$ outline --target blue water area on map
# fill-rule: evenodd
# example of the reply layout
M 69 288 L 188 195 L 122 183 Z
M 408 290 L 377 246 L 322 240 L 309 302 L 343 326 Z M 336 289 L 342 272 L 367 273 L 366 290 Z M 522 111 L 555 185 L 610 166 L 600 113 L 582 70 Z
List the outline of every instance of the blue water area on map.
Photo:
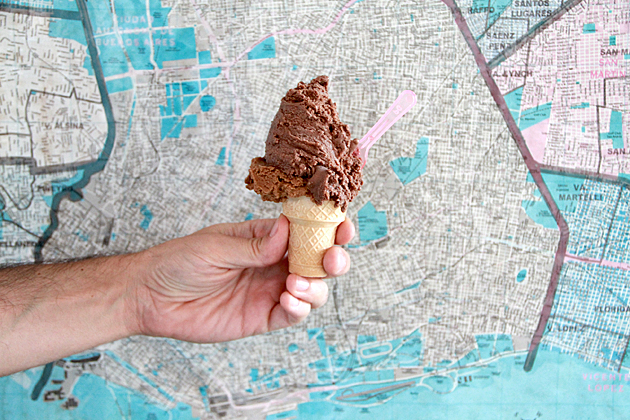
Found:
M 152 27 L 156 28 L 160 27 L 164 27 L 168 26 L 168 16 L 172 8 L 163 8 L 160 0 L 149 0 L 149 4 L 150 12 L 152 23 Z
M 198 60 L 199 64 L 210 64 L 212 63 L 210 51 L 199 51 L 198 54 Z
M 216 161 L 215 164 L 221 166 L 225 165 L 226 156 L 226 148 L 222 147 L 220 151 Z M 227 164 L 230 168 L 232 165 L 232 154 L 230 151 Z
M 513 351 L 513 347 L 511 337 L 505 334 L 485 334 L 483 335 L 476 335 L 475 338 L 477 345 L 480 359 L 487 359 L 501 353 Z
M 179 138 L 182 129 L 185 128 L 197 127 L 198 119 L 196 114 L 182 116 L 191 104 L 197 99 L 200 92 L 205 86 L 203 81 L 194 80 L 175 83 L 165 85 L 167 104 L 159 106 L 161 116 L 166 118 L 161 118 L 161 140 L 167 137 L 172 138 Z M 202 110 L 211 109 L 214 105 L 215 101 L 214 97 L 206 95 L 201 97 L 199 102 Z
M 144 419 L 165 420 L 169 419 L 188 420 L 196 419 L 192 414 L 190 406 L 179 402 L 175 408 L 169 410 L 150 400 L 138 391 L 122 387 L 92 374 L 84 374 L 77 380 L 72 393 L 79 401 L 79 406 L 70 411 L 61 407 L 63 401 L 44 402 L 41 395 L 34 402 L 30 397 L 30 391 L 41 375 L 42 368 L 36 368 L 0 379 L 0 417 L 8 419 L 65 419 L 98 420 L 105 419 L 112 420 L 137 418 Z M 63 380 L 64 376 L 63 369 L 54 366 L 50 380 Z M 43 391 L 59 389 L 59 385 L 48 382 Z M 21 384 L 29 385 L 24 388 Z
M 479 353 L 477 349 L 474 349 L 469 352 L 464 356 L 455 362 L 455 365 L 463 367 L 463 366 L 467 366 L 477 362 L 481 359 L 480 358 Z
M 183 119 L 176 117 L 170 117 L 168 118 L 163 118 L 161 121 L 161 140 L 163 140 L 167 137 L 172 138 L 179 138 L 183 127 Z
M 394 379 L 394 368 L 415 367 L 420 365 L 423 357 L 423 346 L 421 333 L 415 330 L 406 336 L 392 340 L 378 342 L 374 336 L 358 336 L 358 344 L 356 349 L 339 352 L 332 346 L 326 346 L 324 332 L 320 329 L 308 330 L 317 341 L 324 358 L 308 364 L 309 368 L 317 372 L 318 383 L 308 385 L 311 387 L 332 384 L 360 384 L 364 382 L 390 380 Z
M 323 331 L 321 328 L 313 328 L 307 330 L 308 338 L 308 340 L 310 340 L 319 334 Z
M 618 149 L 624 149 L 622 118 L 622 113 L 618 111 L 612 110 L 610 118 L 610 125 L 609 132 L 605 133 L 600 133 L 600 139 L 608 139 L 612 140 L 613 148 Z
M 595 23 L 588 23 L 583 25 L 583 34 L 588 34 L 595 33 L 596 31 L 596 27 Z
M 602 258 L 602 252 L 606 246 L 606 241 L 610 242 L 608 235 L 601 232 L 608 232 L 619 193 L 619 185 L 612 183 L 592 181 L 581 177 L 562 174 L 542 173 L 542 177 L 550 193 L 553 200 L 567 223 L 571 233 L 567 247 L 567 253 L 588 258 Z M 545 203 L 541 200 L 526 200 L 521 203 L 527 213 L 535 222 L 547 227 L 552 227 L 555 223 L 552 216 Z M 536 191 L 534 195 L 541 198 L 540 192 Z M 614 239 L 616 235 L 611 233 L 609 238 Z M 533 182 L 532 178 L 528 176 L 528 181 Z
M 131 66 L 136 70 L 153 70 L 155 66 L 151 63 L 150 46 L 150 41 L 149 34 L 145 33 L 123 33 L 122 37 L 125 48 L 131 62 Z
M 99 49 L 99 57 L 102 65 L 103 73 L 106 78 L 112 76 L 127 72 L 129 69 L 126 57 L 122 48 L 116 36 L 114 35 L 104 35 L 96 38 L 96 42 Z
M 199 70 L 200 74 L 200 79 L 207 79 L 217 77 L 221 72 L 221 67 L 215 67 L 217 68 L 201 69 Z M 199 51 L 198 54 L 198 61 L 200 65 L 207 64 L 211 64 L 212 62 L 211 55 L 210 51 Z
M 196 95 L 200 93 L 199 81 L 183 81 L 185 82 L 181 82 L 181 91 L 183 95 Z
M 157 29 L 153 31 L 154 50 L 155 54 L 154 59 L 160 69 L 163 69 L 163 62 L 168 61 L 192 59 L 197 57 L 196 47 L 195 30 L 191 26 L 190 28 L 179 28 Z
M 123 91 L 133 89 L 133 80 L 129 77 L 124 78 L 111 80 L 106 82 L 108 94 L 109 93 L 111 94 Z
M 186 115 L 184 118 L 184 128 L 190 128 L 197 127 L 197 115 L 193 115 Z
M 616 36 L 613 35 L 609 37 L 609 46 L 616 46 Z
M 89 239 L 90 238 L 88 234 L 85 233 L 80 230 L 78 230 L 73 233 L 78 237 L 78 238 L 84 242 L 87 242 Z
M 368 343 L 372 343 L 377 341 L 376 336 L 372 335 L 358 335 L 357 338 L 357 343 L 360 345 Z
M 421 283 L 422 282 L 416 282 L 396 292 L 396 294 L 402 293 L 410 290 L 417 289 Z
M 155 389 L 163 396 L 173 403 L 174 398 L 163 389 L 158 386 L 154 381 L 150 379 L 144 374 L 140 373 L 138 369 L 125 360 L 121 358 L 113 352 L 107 349 L 104 353 L 118 363 L 127 370 L 150 386 Z
M 527 215 L 536 223 L 546 228 L 553 229 L 558 229 L 556 221 L 545 202 L 541 200 L 523 200 L 521 204 Z
M 590 103 L 588 102 L 582 102 L 581 104 L 577 105 L 573 105 L 569 108 L 572 109 L 585 109 L 590 107 Z M 583 126 L 582 128 L 584 128 Z
M 183 102 L 182 109 L 185 111 L 187 111 L 189 106 L 197 99 L 197 95 L 185 95 L 187 96 L 183 96 Z
M 520 87 L 510 92 L 503 97 L 509 110 L 512 116 L 517 123 L 520 115 L 520 111 L 522 99 L 523 87 Z
M 280 413 L 270 414 L 265 417 L 265 420 L 279 420 L 291 418 L 291 419 L 295 419 L 299 418 L 298 415 L 300 413 L 296 410 L 291 410 L 283 412 Z
M 521 269 L 523 270 L 520 270 L 516 277 L 516 282 L 519 283 L 523 282 L 525 279 L 527 275 L 527 270 L 525 269 Z
M 275 58 L 276 56 L 275 37 L 269 37 L 256 46 L 247 54 L 248 60 L 261 59 L 271 58 Z
M 150 224 L 153 218 L 153 215 L 146 205 L 143 205 L 140 210 L 141 214 L 145 217 L 144 218 L 140 224 L 140 226 L 144 231 L 148 230 Z
M 622 361 L 622 357 L 624 357 L 625 348 L 623 349 L 624 350 L 620 349 L 622 351 L 615 351 L 611 349 L 607 348 L 601 348 L 601 353 L 604 359 L 605 359 L 614 363 L 618 363 Z
M 390 165 L 401 182 L 405 185 L 418 178 L 426 172 L 428 151 L 429 147 L 429 140 L 426 136 L 417 141 L 415 154 L 413 158 L 405 157 L 401 157 L 390 161 Z
M 199 104 L 200 102 L 200 107 L 203 112 L 207 112 L 214 108 L 215 104 L 216 104 L 216 100 L 213 96 L 209 95 L 205 95 L 200 98 Z
M 452 377 L 448 376 L 444 376 L 436 375 L 437 376 L 432 376 L 424 380 L 423 383 L 431 388 L 435 392 L 439 394 L 447 393 L 453 390 L 455 385 L 455 381 Z
M 92 64 L 91 58 L 88 51 L 88 53 L 84 61 L 83 68 L 87 69 L 88 73 L 90 76 L 94 76 L 94 72 Z
M 147 14 L 145 4 L 147 4 L 143 1 L 114 0 L 118 27 L 120 31 L 139 29 L 145 29 L 149 27 L 150 22 L 148 22 Z
M 512 5 L 512 0 L 492 0 L 490 3 L 490 7 L 494 7 L 494 11 L 489 14 L 487 26 L 488 27 L 492 26 L 496 21 L 504 12 L 506 9 Z
M 551 111 L 552 103 L 550 102 L 548 103 L 539 105 L 533 108 L 528 109 L 524 110 L 520 113 L 520 117 L 518 121 L 518 125 L 520 130 L 524 130 L 545 120 L 549 119 Z
M 49 34 L 52 37 L 72 39 L 87 47 L 87 43 L 82 22 L 73 20 L 61 19 L 52 18 L 50 21 Z
M 42 197 L 45 203 L 50 207 L 52 206 L 53 197 L 57 194 L 66 190 L 71 187 L 84 177 L 84 170 L 77 170 L 75 174 L 68 178 L 54 179 L 56 180 L 51 181 L 51 195 L 43 195 Z M 75 201 L 81 199 L 81 196 L 76 193 L 75 191 L 71 191 L 72 197 Z
M 221 74 L 221 70 L 223 70 L 219 67 L 214 67 L 216 68 L 200 69 L 199 72 L 200 74 L 200 78 L 205 79 L 213 78 L 218 76 Z
M 285 369 L 281 369 L 277 371 L 272 367 L 269 372 L 261 376 L 258 369 L 252 368 L 250 371 L 251 387 L 260 390 L 271 390 L 276 389 L 280 387 L 280 383 L 279 378 L 288 374 Z
M 558 174 L 548 174 L 544 173 L 543 179 L 559 209 L 562 213 L 575 212 L 578 201 L 566 199 L 566 195 L 580 193 L 585 180 L 581 178 Z M 547 228 L 553 229 L 557 229 L 557 225 L 554 218 L 546 204 L 543 200 L 523 200 L 522 205 L 529 217 L 535 222 Z M 534 182 L 533 178 L 528 173 L 527 182 Z M 538 197 L 542 197 L 537 189 L 534 195 Z
M 165 85 L 167 101 L 166 106 L 160 104 L 160 116 L 182 115 L 195 100 L 197 99 L 200 92 L 200 81 L 195 80 L 193 81 L 185 81 L 185 82 L 169 84 Z M 206 103 L 200 104 L 202 108 L 206 106 Z
M 53 9 L 58 10 L 74 11 L 78 11 L 78 8 L 75 0 L 54 0 L 53 3 Z
M 319 348 L 322 355 L 327 356 L 328 354 L 328 348 L 326 345 L 324 334 L 322 329 L 320 328 L 316 328 L 314 329 L 310 329 L 308 330 L 309 340 L 313 338 L 315 338 Z
M 153 28 L 159 28 L 168 27 L 168 18 L 171 8 L 163 8 L 161 5 L 161 0 L 149 0 L 149 15 L 147 23 L 147 15 L 144 1 L 131 2 L 124 0 L 115 0 L 116 13 L 118 17 L 117 26 L 122 30 L 147 28 L 149 24 Z M 111 32 L 114 26 L 109 2 L 86 1 L 95 35 Z M 74 1 L 61 0 L 60 4 L 67 3 L 74 3 Z M 58 0 L 54 0 L 56 5 Z
M 530 372 L 523 371 L 524 355 L 504 357 L 492 363 L 458 371 L 457 386 L 452 392 L 437 393 L 448 387 L 450 379 L 444 378 L 442 383 L 429 383 L 441 387 L 437 389 L 420 386 L 406 386 L 399 392 L 384 392 L 387 386 L 401 385 L 400 381 L 383 382 L 371 385 L 375 392 L 356 396 L 364 401 L 352 401 L 352 395 L 363 389 L 353 385 L 338 384 L 339 390 L 331 397 L 330 393 L 310 393 L 311 401 L 298 406 L 299 420 L 328 418 L 341 419 L 374 418 L 391 419 L 409 419 L 411 413 L 418 413 L 423 420 L 447 419 L 451 420 L 478 419 L 502 420 L 510 418 L 525 419 L 580 419 L 607 420 L 613 418 L 614 413 L 623 413 L 630 409 L 630 400 L 622 394 L 603 391 L 603 384 L 622 383 L 630 385 L 625 380 L 604 382 L 588 379 L 590 375 L 614 372 L 593 366 L 573 356 L 550 351 L 543 348 L 538 353 L 535 364 Z
M 370 242 L 386 236 L 388 232 L 387 219 L 386 211 L 377 211 L 371 202 L 369 200 L 358 212 L 359 235 L 362 243 Z
M 86 1 L 89 17 L 92 24 L 95 37 L 98 41 L 98 35 L 108 33 L 112 31 L 114 26 L 109 2 L 99 1 Z

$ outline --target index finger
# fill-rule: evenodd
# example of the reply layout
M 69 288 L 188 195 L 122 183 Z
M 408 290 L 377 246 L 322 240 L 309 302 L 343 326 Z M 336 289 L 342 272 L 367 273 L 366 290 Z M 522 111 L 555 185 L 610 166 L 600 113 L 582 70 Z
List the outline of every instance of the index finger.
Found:
M 338 226 L 337 230 L 335 243 L 338 245 L 344 245 L 350 242 L 353 238 L 355 234 L 355 228 L 353 224 L 350 219 L 346 217 L 346 219 Z

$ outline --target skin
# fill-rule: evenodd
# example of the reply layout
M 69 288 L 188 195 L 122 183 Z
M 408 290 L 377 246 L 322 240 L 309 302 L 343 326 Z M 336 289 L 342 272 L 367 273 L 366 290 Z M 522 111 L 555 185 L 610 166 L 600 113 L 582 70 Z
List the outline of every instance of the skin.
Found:
M 138 253 L 57 264 L 26 265 L 0 270 L 0 377 L 77 353 L 111 341 L 135 335 L 159 336 L 200 343 L 211 343 L 233 340 L 295 325 L 305 319 L 312 310 L 324 305 L 328 296 L 328 287 L 322 279 L 311 279 L 289 274 L 286 256 L 289 231 L 288 219 L 281 215 L 278 219 L 253 220 L 241 223 L 213 225 L 188 236 L 172 240 Z M 324 258 L 324 267 L 329 276 L 340 276 L 348 271 L 351 262 L 345 250 L 337 246 L 328 250 Z M 346 219 L 338 228 L 336 239 L 338 245 L 347 244 L 355 234 L 353 223 Z

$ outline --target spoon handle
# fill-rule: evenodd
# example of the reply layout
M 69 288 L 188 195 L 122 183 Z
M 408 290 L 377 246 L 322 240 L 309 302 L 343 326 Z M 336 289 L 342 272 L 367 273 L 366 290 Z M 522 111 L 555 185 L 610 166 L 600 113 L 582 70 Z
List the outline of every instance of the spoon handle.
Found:
M 396 122 L 416 104 L 417 98 L 414 92 L 409 90 L 404 90 L 398 97 L 390 107 L 378 121 L 358 143 L 357 151 L 365 166 L 367 159 L 368 151 L 375 142 Z

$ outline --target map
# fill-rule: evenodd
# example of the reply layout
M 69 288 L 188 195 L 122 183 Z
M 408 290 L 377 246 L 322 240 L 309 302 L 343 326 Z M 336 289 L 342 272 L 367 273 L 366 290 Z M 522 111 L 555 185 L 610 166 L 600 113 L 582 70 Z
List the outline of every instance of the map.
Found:
M 328 280 L 330 300 L 301 324 L 290 329 L 226 343 L 202 345 L 139 335 L 0 379 L 0 419 L 480 419 L 621 419 L 630 416 L 630 163 L 630 3 L 626 0 L 261 0 L 256 2 L 217 0 L 0 0 L 0 264 L 43 262 L 138 251 L 212 224 L 278 216 L 281 205 L 263 202 L 243 184 L 252 158 L 263 154 L 268 129 L 285 91 L 322 73 L 330 77 L 330 95 L 355 138 L 362 137 L 403 90 L 414 90 L 419 103 L 377 142 L 364 169 L 364 188 L 347 210 L 359 233 L 347 247 L 354 265 L 348 275 Z

